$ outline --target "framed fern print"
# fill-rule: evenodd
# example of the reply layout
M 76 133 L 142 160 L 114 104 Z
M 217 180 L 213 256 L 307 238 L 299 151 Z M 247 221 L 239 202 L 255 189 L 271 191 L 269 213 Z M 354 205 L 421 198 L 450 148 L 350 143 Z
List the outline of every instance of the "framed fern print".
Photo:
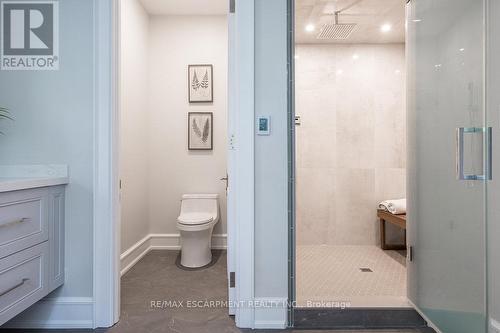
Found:
M 213 113 L 209 112 L 188 112 L 188 150 L 213 150 Z
M 213 102 L 213 65 L 208 64 L 200 65 L 188 65 L 188 80 L 189 88 L 188 86 L 189 96 L 189 103 L 209 103 Z

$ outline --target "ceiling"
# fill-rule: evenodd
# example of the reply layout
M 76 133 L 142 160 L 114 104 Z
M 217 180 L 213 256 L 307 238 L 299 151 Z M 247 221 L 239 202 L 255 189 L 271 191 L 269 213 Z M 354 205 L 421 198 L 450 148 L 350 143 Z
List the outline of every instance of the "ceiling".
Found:
M 404 43 L 405 39 L 405 1 L 401 0 L 295 0 L 295 27 L 296 43 L 320 44 L 344 43 Z M 339 23 L 357 23 L 356 28 L 346 40 L 322 40 L 315 38 L 324 24 L 333 22 L 333 12 L 346 8 L 348 8 L 339 14 Z M 391 30 L 387 32 L 381 32 L 381 26 L 385 24 L 391 24 Z M 310 32 L 305 30 L 306 26 L 311 24 L 314 26 L 314 31 Z
M 139 0 L 150 15 L 227 15 L 228 11 L 228 0 L 155 0 Z

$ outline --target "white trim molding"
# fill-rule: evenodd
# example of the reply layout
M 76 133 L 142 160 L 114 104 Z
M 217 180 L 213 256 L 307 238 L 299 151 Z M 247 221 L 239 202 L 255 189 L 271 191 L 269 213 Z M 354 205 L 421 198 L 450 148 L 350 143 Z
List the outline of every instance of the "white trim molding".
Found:
M 150 235 L 147 235 L 121 254 L 120 257 L 120 275 L 123 276 L 127 272 L 141 259 L 151 250 L 150 246 Z
M 118 81 L 116 77 L 119 64 L 117 60 L 119 19 L 119 0 L 94 0 L 94 96 L 94 172 L 93 187 L 94 191 L 93 204 L 94 215 L 93 222 L 93 295 L 94 302 L 93 328 L 113 326 L 119 319 L 120 303 L 119 248 L 120 244 L 119 215 L 118 172 L 116 172 L 118 165 L 118 138 L 117 134 L 118 122 L 117 88 Z
M 141 259 L 149 252 L 153 250 L 181 250 L 180 238 L 180 234 L 149 234 L 140 240 L 120 255 L 121 268 L 120 273 L 122 277 L 127 272 Z M 227 249 L 227 234 L 214 234 L 212 237 L 212 248 L 223 250 Z
M 287 298 L 258 297 L 254 299 L 255 309 L 255 320 L 254 329 L 285 329 L 287 325 L 288 307 Z
M 231 235 L 234 247 L 235 279 L 235 298 L 237 302 L 253 301 L 255 296 L 255 260 L 254 256 L 255 230 L 255 138 L 254 130 L 255 116 L 255 26 L 255 1 L 241 1 L 237 5 L 233 23 L 235 43 L 234 50 L 234 70 L 230 79 L 230 83 L 233 87 L 234 107 L 229 108 L 230 116 L 235 117 L 235 150 L 233 170 L 234 202 L 235 229 Z M 251 307 L 236 307 L 235 312 L 235 318 L 236 326 L 240 328 L 255 328 L 255 309 Z
M 33 305 L 28 313 L 21 314 L 4 325 L 5 328 L 26 329 L 82 329 L 93 328 L 94 323 L 93 318 L 93 307 L 94 303 L 92 298 L 88 297 L 60 297 L 56 298 L 46 298 Z

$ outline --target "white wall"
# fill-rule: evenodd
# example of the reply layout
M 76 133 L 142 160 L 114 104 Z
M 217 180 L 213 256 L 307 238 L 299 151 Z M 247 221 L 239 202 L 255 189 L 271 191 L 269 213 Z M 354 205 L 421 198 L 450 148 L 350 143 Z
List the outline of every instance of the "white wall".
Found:
M 149 180 L 149 204 L 150 232 L 155 233 L 177 233 L 176 220 L 179 214 L 181 195 L 187 193 L 216 193 L 220 194 L 221 210 L 221 220 L 214 230 L 215 234 L 226 233 L 226 206 L 225 183 L 219 179 L 226 175 L 227 92 L 227 16 L 152 16 L 150 23 L 150 39 L 149 62 L 150 66 L 149 97 L 149 118 L 148 122 L 150 163 L 148 168 Z M 213 112 L 214 122 L 214 151 L 187 151 L 187 116 L 189 111 L 206 111 Z M 214 74 L 214 103 L 188 104 L 187 66 L 190 64 L 213 64 Z
M 122 182 L 121 199 L 121 246 L 122 252 L 131 247 L 149 233 L 149 202 L 148 169 L 150 161 L 148 141 L 149 135 L 148 123 L 149 119 L 148 104 L 149 84 L 148 80 L 149 76 L 148 56 L 149 52 L 149 16 L 138 0 L 122 0 L 121 5 L 121 39 L 120 43 L 121 51 L 121 80 L 120 95 L 121 99 L 120 126 L 120 177 Z
M 93 64 L 94 40 L 93 1 L 67 0 L 59 2 L 60 46 L 60 71 L 0 71 L 0 104 L 11 109 L 16 122 L 3 124 L 1 129 L 6 135 L 0 137 L 0 164 L 69 164 L 70 183 L 67 187 L 66 198 L 65 262 L 66 278 L 64 286 L 56 291 L 52 296 L 85 297 L 92 297 L 93 199 L 93 124 L 94 72 Z
M 296 45 L 295 77 L 296 85 L 296 115 L 301 116 L 301 125 L 296 127 L 297 245 L 379 245 L 379 226 L 376 214 L 378 203 L 383 200 L 405 198 L 406 148 L 405 86 L 405 57 L 404 44 L 389 44 L 311 45 Z M 388 230 L 389 242 L 402 243 L 402 231 L 398 228 Z
M 220 194 L 221 218 L 213 234 L 226 234 L 226 205 L 225 182 L 219 180 L 226 175 L 227 91 L 227 16 L 149 16 L 138 0 L 124 0 L 122 5 L 121 122 L 121 167 L 122 189 L 121 193 L 122 217 L 122 253 L 149 234 L 178 234 L 176 219 L 179 214 L 181 196 L 186 193 L 216 193 Z M 187 146 L 187 114 L 193 111 L 214 112 L 214 151 L 188 151 Z M 192 104 L 188 102 L 187 68 L 188 64 L 214 64 L 214 103 Z
M 286 16 L 287 6 L 287 0 L 255 0 L 255 115 L 271 115 L 271 136 L 256 136 L 255 141 L 255 296 L 260 297 L 287 298 L 288 292 L 287 278 L 288 274 L 287 262 L 288 244 L 288 206 L 287 127 L 287 20 Z

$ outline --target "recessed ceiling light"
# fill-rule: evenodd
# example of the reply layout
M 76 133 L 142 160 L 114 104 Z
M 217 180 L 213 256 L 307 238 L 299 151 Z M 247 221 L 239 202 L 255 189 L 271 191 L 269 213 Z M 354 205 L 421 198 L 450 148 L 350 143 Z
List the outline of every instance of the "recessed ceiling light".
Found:
M 423 20 L 421 19 L 414 19 L 411 21 L 416 22 L 420 22 Z
M 465 48 L 460 48 L 459 51 L 461 52 L 465 51 Z
M 359 59 L 359 55 L 357 54 L 353 54 L 352 58 L 355 60 Z
M 308 24 L 307 26 L 306 24 L 305 30 L 308 32 L 313 32 L 315 30 L 315 26 L 312 24 Z
M 342 69 L 338 69 L 337 72 L 338 76 L 339 75 L 343 74 L 343 70 Z
M 387 23 L 385 24 L 383 24 L 380 29 L 381 29 L 382 32 L 387 32 L 391 31 L 392 27 L 392 25 Z

